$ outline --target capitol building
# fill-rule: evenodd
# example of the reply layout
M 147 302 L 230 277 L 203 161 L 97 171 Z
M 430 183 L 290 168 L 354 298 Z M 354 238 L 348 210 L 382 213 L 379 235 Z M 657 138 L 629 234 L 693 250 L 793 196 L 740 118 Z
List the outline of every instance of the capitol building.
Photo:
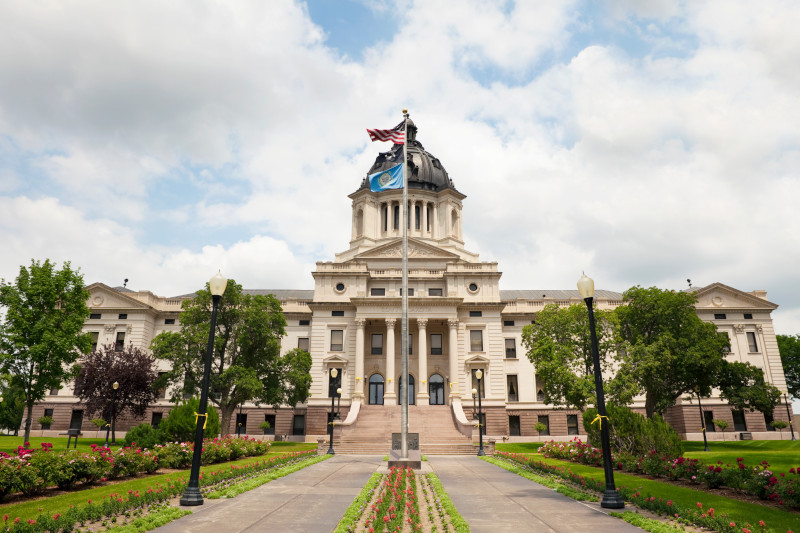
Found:
M 369 442 L 386 454 L 391 431 L 400 432 L 401 250 L 403 224 L 408 228 L 409 431 L 418 432 L 423 453 L 477 441 L 475 403 L 476 371 L 483 373 L 482 399 L 486 438 L 498 441 L 528 441 L 543 438 L 569 439 L 585 433 L 580 412 L 545 404 L 540 380 L 521 343 L 522 331 L 548 303 L 566 306 L 585 303 L 576 289 L 525 288 L 500 290 L 501 266 L 464 247 L 463 222 L 466 195 L 457 189 L 441 161 L 425 150 L 417 138 L 417 127 L 408 122 L 408 220 L 403 220 L 402 189 L 371 192 L 368 179 L 353 183 L 351 233 L 348 248 L 329 260 L 316 263 L 313 290 L 269 290 L 245 286 L 245 293 L 272 294 L 281 302 L 288 325 L 281 344 L 284 352 L 298 347 L 308 351 L 313 359 L 311 395 L 306 403 L 292 406 L 243 405 L 227 431 L 234 432 L 238 423 L 246 434 L 315 442 L 326 435 L 332 395 L 341 387 L 335 441 L 354 450 L 370 451 Z M 762 369 L 768 382 L 785 392 L 786 386 L 771 315 L 778 306 L 767 299 L 766 291 L 737 289 L 718 282 L 695 290 L 697 316 L 714 324 L 730 338 L 729 360 L 750 363 Z M 163 331 L 179 331 L 181 304 L 193 295 L 169 297 L 96 283 L 88 286 L 91 315 L 83 330 L 92 334 L 96 345 L 115 343 L 148 348 L 154 337 Z M 734 433 L 750 433 L 754 439 L 780 438 L 767 423 L 773 419 L 760 412 L 735 412 L 715 395 L 702 401 L 709 439 L 723 439 L 710 420 L 726 419 Z M 77 426 L 90 435 L 94 428 L 68 386 L 51 392 L 34 410 L 33 421 L 45 414 L 53 415 L 53 432 Z M 696 402 L 679 401 L 664 416 L 684 439 L 702 439 L 700 412 Z M 124 430 L 144 421 L 156 425 L 170 411 L 172 390 L 165 390 L 143 419 L 118 419 L 118 428 Z M 380 154 L 368 175 L 402 163 L 403 145 L 394 145 L 390 151 Z M 594 296 L 598 309 L 612 309 L 623 304 L 621 293 L 598 289 Z M 774 419 L 787 419 L 783 403 L 775 408 Z M 549 428 L 540 434 L 533 428 L 539 421 Z M 271 430 L 258 429 L 263 421 L 270 421 Z M 632 406 L 643 410 L 643 399 Z

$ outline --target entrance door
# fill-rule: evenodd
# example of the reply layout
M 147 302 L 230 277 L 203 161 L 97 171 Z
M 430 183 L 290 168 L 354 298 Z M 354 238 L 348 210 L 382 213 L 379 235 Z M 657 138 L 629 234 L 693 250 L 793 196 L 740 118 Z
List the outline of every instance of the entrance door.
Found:
M 371 405 L 384 405 L 384 377 L 376 373 L 369 377 L 369 394 L 368 403 Z
M 438 374 L 433 374 L 429 380 L 429 401 L 430 405 L 444 405 L 444 380 L 442 376 Z
M 415 405 L 415 379 L 413 375 L 409 374 L 408 402 L 408 405 Z M 398 397 L 402 398 L 400 392 L 402 389 L 402 375 L 398 379 Z

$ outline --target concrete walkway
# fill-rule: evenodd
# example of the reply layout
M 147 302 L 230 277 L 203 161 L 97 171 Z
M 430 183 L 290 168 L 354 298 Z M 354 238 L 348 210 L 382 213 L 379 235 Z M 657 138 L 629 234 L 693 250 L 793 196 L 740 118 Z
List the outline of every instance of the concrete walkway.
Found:
M 382 465 L 381 456 L 351 456 L 337 455 L 329 459 L 268 483 L 231 499 L 206 500 L 203 506 L 190 508 L 194 513 L 159 528 L 153 531 L 168 533 L 189 532 L 196 533 L 262 532 L 267 531 L 309 533 L 330 533 L 336 526 L 351 503 L 361 491 L 371 475 Z
M 337 455 L 331 458 L 242 494 L 233 499 L 206 500 L 203 506 L 190 508 L 194 513 L 155 530 L 161 533 L 210 533 L 284 531 L 304 533 L 330 533 L 373 473 L 386 465 L 380 456 Z M 587 504 L 574 501 L 554 491 L 472 456 L 431 456 L 422 469 L 436 473 L 457 509 L 470 525 L 471 533 L 535 532 L 540 533 L 570 533 L 583 531 L 625 533 L 642 531 L 621 520 L 607 516 L 598 503 Z
M 587 531 L 594 533 L 610 532 L 619 533 L 643 531 L 619 519 L 607 516 L 598 503 L 588 504 L 573 500 L 548 488 L 472 456 L 429 456 L 429 461 L 433 471 L 439 478 L 456 508 L 470 525 L 471 533 L 533 532 L 542 533 L 558 532 L 569 533 Z

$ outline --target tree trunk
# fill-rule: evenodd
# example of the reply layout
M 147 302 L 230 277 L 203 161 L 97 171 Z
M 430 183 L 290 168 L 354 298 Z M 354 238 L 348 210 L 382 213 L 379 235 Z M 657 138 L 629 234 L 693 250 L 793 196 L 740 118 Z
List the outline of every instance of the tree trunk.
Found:
M 224 436 L 228 434 L 233 413 L 235 413 L 236 405 L 231 406 L 226 404 L 225 406 L 220 405 L 221 417 L 220 434 Z
M 654 400 L 650 393 L 646 393 L 645 404 L 646 416 L 648 419 L 652 419 L 655 412 L 654 404 Z
M 27 412 L 25 421 L 24 438 L 24 443 L 29 443 L 30 439 L 30 435 L 32 422 L 32 413 L 34 402 L 31 401 L 26 403 L 26 410 Z

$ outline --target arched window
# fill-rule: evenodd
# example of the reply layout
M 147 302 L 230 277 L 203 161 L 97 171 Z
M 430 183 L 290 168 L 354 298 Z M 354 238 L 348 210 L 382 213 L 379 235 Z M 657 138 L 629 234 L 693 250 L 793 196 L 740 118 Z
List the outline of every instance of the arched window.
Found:
M 384 405 L 384 379 L 382 375 L 375 373 L 369 377 L 369 394 L 368 403 L 371 405 Z
M 362 208 L 358 208 L 356 215 L 355 223 L 356 229 L 356 235 L 359 236 L 363 235 L 364 216 Z
M 455 209 L 451 211 L 451 233 L 452 235 L 457 237 L 459 233 L 458 230 L 458 214 L 456 210 Z

